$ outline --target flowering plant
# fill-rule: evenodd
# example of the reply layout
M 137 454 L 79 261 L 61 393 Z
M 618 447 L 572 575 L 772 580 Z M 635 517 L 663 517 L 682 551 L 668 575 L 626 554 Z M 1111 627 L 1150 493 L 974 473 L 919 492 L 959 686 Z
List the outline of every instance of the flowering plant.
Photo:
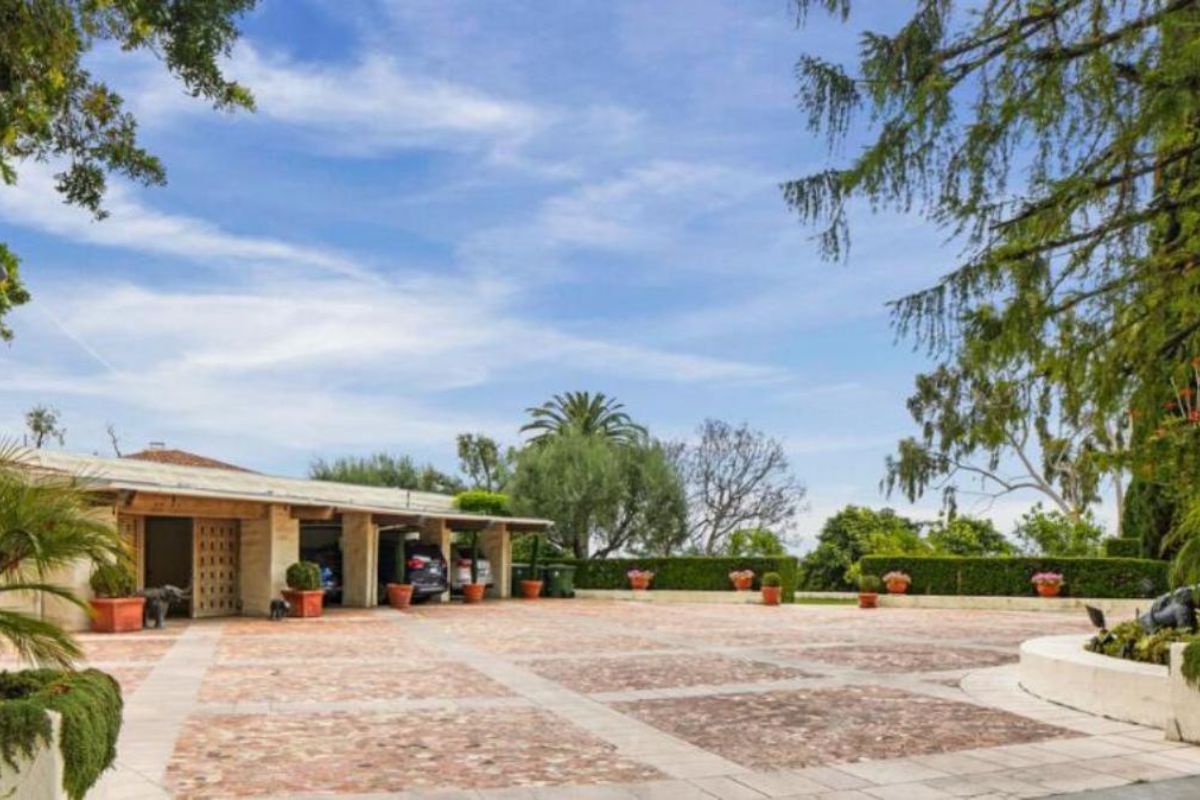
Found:
M 907 584 L 911 584 L 911 578 L 907 573 L 900 571 L 890 571 L 882 576 L 883 582 L 887 583 L 898 582 L 902 582 Z
M 1064 582 L 1062 574 L 1053 572 L 1040 572 L 1032 575 L 1031 582 L 1034 585 L 1060 585 Z
M 753 570 L 747 569 L 742 570 L 735 570 L 729 573 L 730 580 L 736 583 L 740 580 L 752 580 L 754 576 Z
M 653 571 L 645 570 L 641 570 L 634 568 L 627 571 L 627 578 L 633 579 L 643 577 L 647 579 L 652 579 L 655 573 Z

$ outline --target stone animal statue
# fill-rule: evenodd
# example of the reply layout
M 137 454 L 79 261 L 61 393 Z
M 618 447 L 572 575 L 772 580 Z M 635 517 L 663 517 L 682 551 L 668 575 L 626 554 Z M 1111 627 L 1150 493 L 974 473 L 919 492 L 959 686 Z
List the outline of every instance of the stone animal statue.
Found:
M 168 584 L 160 587 L 146 589 L 141 593 L 146 599 L 144 614 L 144 627 L 149 628 L 153 619 L 155 629 L 164 629 L 166 615 L 171 604 L 182 602 L 190 597 L 190 588 L 186 590 Z
M 1156 598 L 1148 611 L 1137 618 L 1144 631 L 1149 634 L 1166 627 L 1180 628 L 1195 632 L 1197 628 L 1197 617 L 1195 603 L 1195 594 L 1193 587 L 1185 586 Z
M 291 614 L 291 604 L 285 599 L 279 598 L 271 599 L 269 618 L 273 621 L 279 621 Z

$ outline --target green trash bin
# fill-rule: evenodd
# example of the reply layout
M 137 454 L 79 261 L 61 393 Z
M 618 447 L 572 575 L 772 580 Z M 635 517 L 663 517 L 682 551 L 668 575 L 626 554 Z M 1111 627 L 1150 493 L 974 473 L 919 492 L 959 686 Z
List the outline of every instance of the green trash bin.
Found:
M 514 597 L 520 595 L 520 582 L 524 580 L 528 580 L 532 579 L 532 571 L 529 564 L 525 563 L 513 563 L 511 569 L 511 581 L 512 593 Z
M 544 594 L 549 597 L 569 598 L 575 596 L 574 577 L 576 567 L 563 564 L 552 564 L 541 569 L 545 583 Z

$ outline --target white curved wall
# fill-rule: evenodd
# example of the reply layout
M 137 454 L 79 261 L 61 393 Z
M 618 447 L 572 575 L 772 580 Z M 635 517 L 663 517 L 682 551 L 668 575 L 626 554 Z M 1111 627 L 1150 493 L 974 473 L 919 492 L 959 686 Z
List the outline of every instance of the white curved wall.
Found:
M 1083 646 L 1089 637 L 1084 634 L 1035 638 L 1022 643 L 1020 651 L 1019 681 L 1025 690 L 1043 699 L 1085 712 L 1122 721 L 1163 728 L 1170 716 L 1170 687 L 1167 667 L 1098 655 L 1084 650 Z

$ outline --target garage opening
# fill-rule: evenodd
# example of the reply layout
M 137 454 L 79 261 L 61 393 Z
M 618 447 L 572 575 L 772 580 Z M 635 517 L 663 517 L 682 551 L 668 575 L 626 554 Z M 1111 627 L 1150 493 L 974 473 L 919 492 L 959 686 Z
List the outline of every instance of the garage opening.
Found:
M 144 584 L 148 589 L 171 585 L 183 589 L 191 588 L 193 571 L 193 519 L 184 517 L 146 517 L 144 528 Z M 191 598 L 176 604 L 172 604 L 168 613 L 173 616 L 191 616 Z
M 343 562 L 341 541 L 342 535 L 342 527 L 340 521 L 332 522 L 306 522 L 301 524 L 300 535 L 300 556 L 302 560 L 314 562 L 321 568 L 322 580 L 326 590 L 324 601 L 326 605 L 341 605 L 343 601 Z

